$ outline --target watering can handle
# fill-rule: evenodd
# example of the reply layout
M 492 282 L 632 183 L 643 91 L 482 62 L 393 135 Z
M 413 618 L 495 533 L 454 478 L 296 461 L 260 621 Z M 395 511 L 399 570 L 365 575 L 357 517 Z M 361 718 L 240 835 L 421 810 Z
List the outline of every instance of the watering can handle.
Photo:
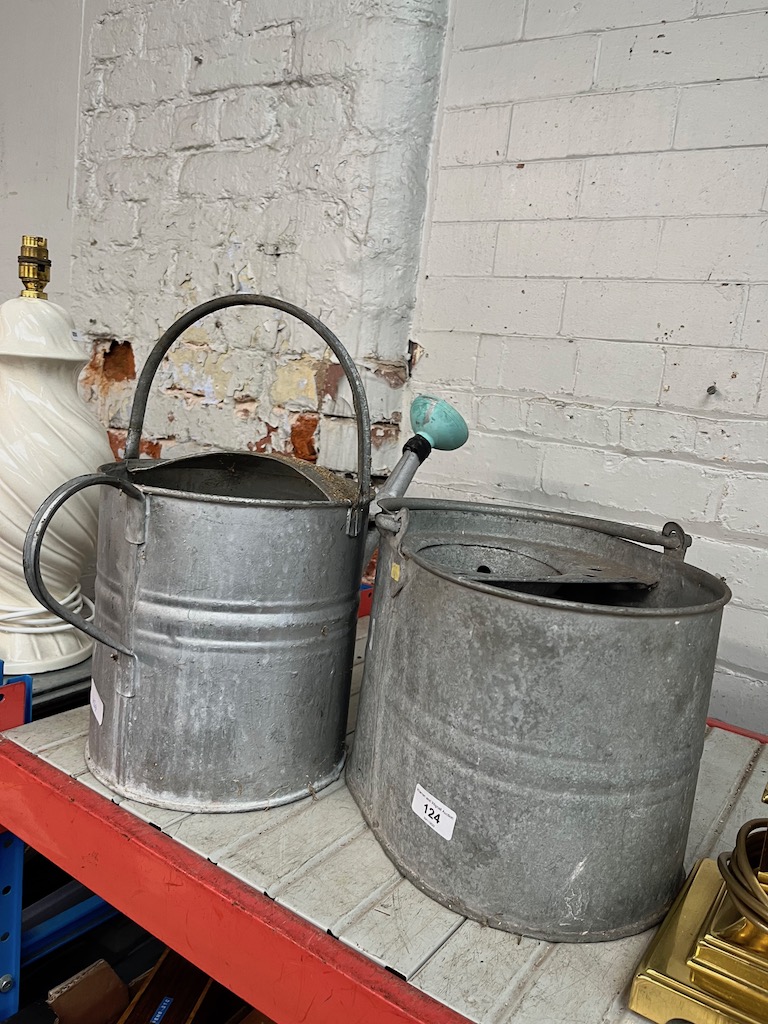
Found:
M 362 381 L 356 365 L 336 335 L 318 319 L 299 307 L 277 298 L 256 294 L 232 294 L 210 300 L 196 307 L 179 318 L 158 340 L 146 361 L 139 377 L 132 408 L 125 450 L 125 461 L 139 457 L 140 443 L 149 390 L 158 368 L 169 349 L 184 331 L 207 315 L 229 306 L 250 305 L 270 307 L 292 315 L 310 327 L 331 349 L 339 361 L 350 384 L 357 421 L 358 489 L 356 508 L 361 513 L 369 503 L 371 495 L 371 439 L 370 414 Z
M 40 563 L 41 547 L 47 529 L 56 513 L 71 496 L 88 487 L 99 485 L 113 486 L 144 503 L 143 494 L 135 485 L 118 477 L 104 474 L 88 474 L 77 477 L 62 485 L 50 494 L 34 515 L 26 534 L 23 550 L 23 567 L 27 584 L 35 599 L 48 610 L 94 639 L 121 653 L 132 656 L 132 652 L 81 615 L 66 608 L 51 595 L 42 578 Z

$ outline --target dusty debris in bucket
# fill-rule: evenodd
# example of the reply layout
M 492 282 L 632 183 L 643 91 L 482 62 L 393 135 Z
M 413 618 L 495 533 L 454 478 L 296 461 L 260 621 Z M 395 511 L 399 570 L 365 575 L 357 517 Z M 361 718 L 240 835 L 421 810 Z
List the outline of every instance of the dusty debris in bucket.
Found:
M 308 465 L 298 458 L 291 456 L 281 456 L 281 459 L 289 463 L 298 464 L 296 468 L 305 473 L 319 485 L 331 501 L 353 501 L 357 492 L 357 486 L 355 482 L 347 479 L 323 467 L 316 465 Z

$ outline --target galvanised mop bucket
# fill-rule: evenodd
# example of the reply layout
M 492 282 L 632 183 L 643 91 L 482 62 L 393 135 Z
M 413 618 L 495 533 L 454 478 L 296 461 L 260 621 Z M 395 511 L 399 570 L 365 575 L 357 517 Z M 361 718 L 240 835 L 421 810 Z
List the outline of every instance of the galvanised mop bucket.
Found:
M 238 811 L 287 803 L 321 790 L 341 774 L 345 756 L 344 740 L 359 589 L 370 495 L 370 421 L 363 385 L 354 363 L 335 335 L 313 316 L 280 299 L 240 294 L 210 301 L 186 314 L 161 337 L 141 373 L 132 410 L 125 462 L 102 467 L 99 475 L 79 477 L 55 491 L 37 512 L 26 537 L 25 571 L 38 601 L 97 640 L 94 654 L 88 763 L 95 777 L 120 795 L 160 806 L 187 811 Z M 184 330 L 203 316 L 225 306 L 248 304 L 279 309 L 308 324 L 334 351 L 352 388 L 358 433 L 358 481 L 354 485 L 310 464 L 288 457 L 221 452 L 170 460 L 137 458 L 148 392 L 161 359 Z M 40 545 L 51 517 L 73 493 L 101 484 L 95 618 L 93 624 L 61 607 L 46 590 L 39 573 Z
M 399 498 L 382 501 L 377 523 L 381 540 L 357 730 L 347 775 L 348 785 L 381 844 L 399 869 L 420 888 L 451 909 L 494 927 L 552 941 L 610 940 L 639 932 L 661 919 L 680 886 L 722 613 L 731 593 L 722 581 L 683 562 L 689 539 L 675 523 L 658 532 L 576 516 L 500 506 Z

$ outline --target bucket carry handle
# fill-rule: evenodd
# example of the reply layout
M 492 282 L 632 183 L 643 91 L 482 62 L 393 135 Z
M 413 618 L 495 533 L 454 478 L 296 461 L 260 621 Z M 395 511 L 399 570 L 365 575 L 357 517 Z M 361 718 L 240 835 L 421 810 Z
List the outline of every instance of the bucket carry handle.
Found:
M 363 383 L 355 363 L 336 335 L 316 317 L 295 305 L 280 299 L 263 295 L 246 293 L 228 295 L 213 299 L 199 305 L 180 317 L 160 338 L 149 355 L 140 374 L 134 397 L 125 447 L 125 461 L 139 458 L 141 437 L 149 391 L 157 371 L 167 352 L 184 331 L 207 315 L 229 306 L 250 305 L 271 307 L 293 316 L 311 328 L 335 354 L 350 385 L 357 424 L 357 467 L 358 489 L 357 497 L 348 517 L 347 532 L 350 536 L 357 536 L 366 520 L 366 510 L 371 498 L 371 427 L 369 410 Z
M 43 582 L 40 565 L 41 547 L 46 532 L 54 516 L 70 497 L 82 490 L 92 486 L 103 485 L 118 488 L 130 496 L 144 503 L 144 497 L 140 489 L 131 483 L 118 477 L 105 474 L 88 474 L 74 478 L 63 484 L 51 493 L 34 515 L 26 534 L 23 550 L 23 568 L 27 584 L 35 599 L 48 610 L 94 639 L 119 652 L 132 657 L 133 652 L 81 615 L 68 609 L 53 597 Z
M 666 522 L 661 531 L 568 513 L 499 504 L 495 505 L 423 498 L 394 496 L 381 499 L 379 503 L 381 511 L 376 519 L 377 527 L 388 533 L 405 535 L 408 519 L 403 517 L 403 512 L 440 510 L 463 512 L 478 512 L 496 514 L 514 513 L 515 518 L 579 527 L 645 545 L 662 547 L 669 556 L 683 560 L 693 540 L 679 524 L 673 521 Z

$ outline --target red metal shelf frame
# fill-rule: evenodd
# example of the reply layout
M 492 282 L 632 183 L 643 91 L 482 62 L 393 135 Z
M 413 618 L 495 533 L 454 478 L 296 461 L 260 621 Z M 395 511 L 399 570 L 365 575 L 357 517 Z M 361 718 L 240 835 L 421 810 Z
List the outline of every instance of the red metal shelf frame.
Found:
M 0 736 L 0 824 L 185 957 L 279 1024 L 466 1024 L 468 1020 L 377 965 L 217 867 L 7 739 Z

